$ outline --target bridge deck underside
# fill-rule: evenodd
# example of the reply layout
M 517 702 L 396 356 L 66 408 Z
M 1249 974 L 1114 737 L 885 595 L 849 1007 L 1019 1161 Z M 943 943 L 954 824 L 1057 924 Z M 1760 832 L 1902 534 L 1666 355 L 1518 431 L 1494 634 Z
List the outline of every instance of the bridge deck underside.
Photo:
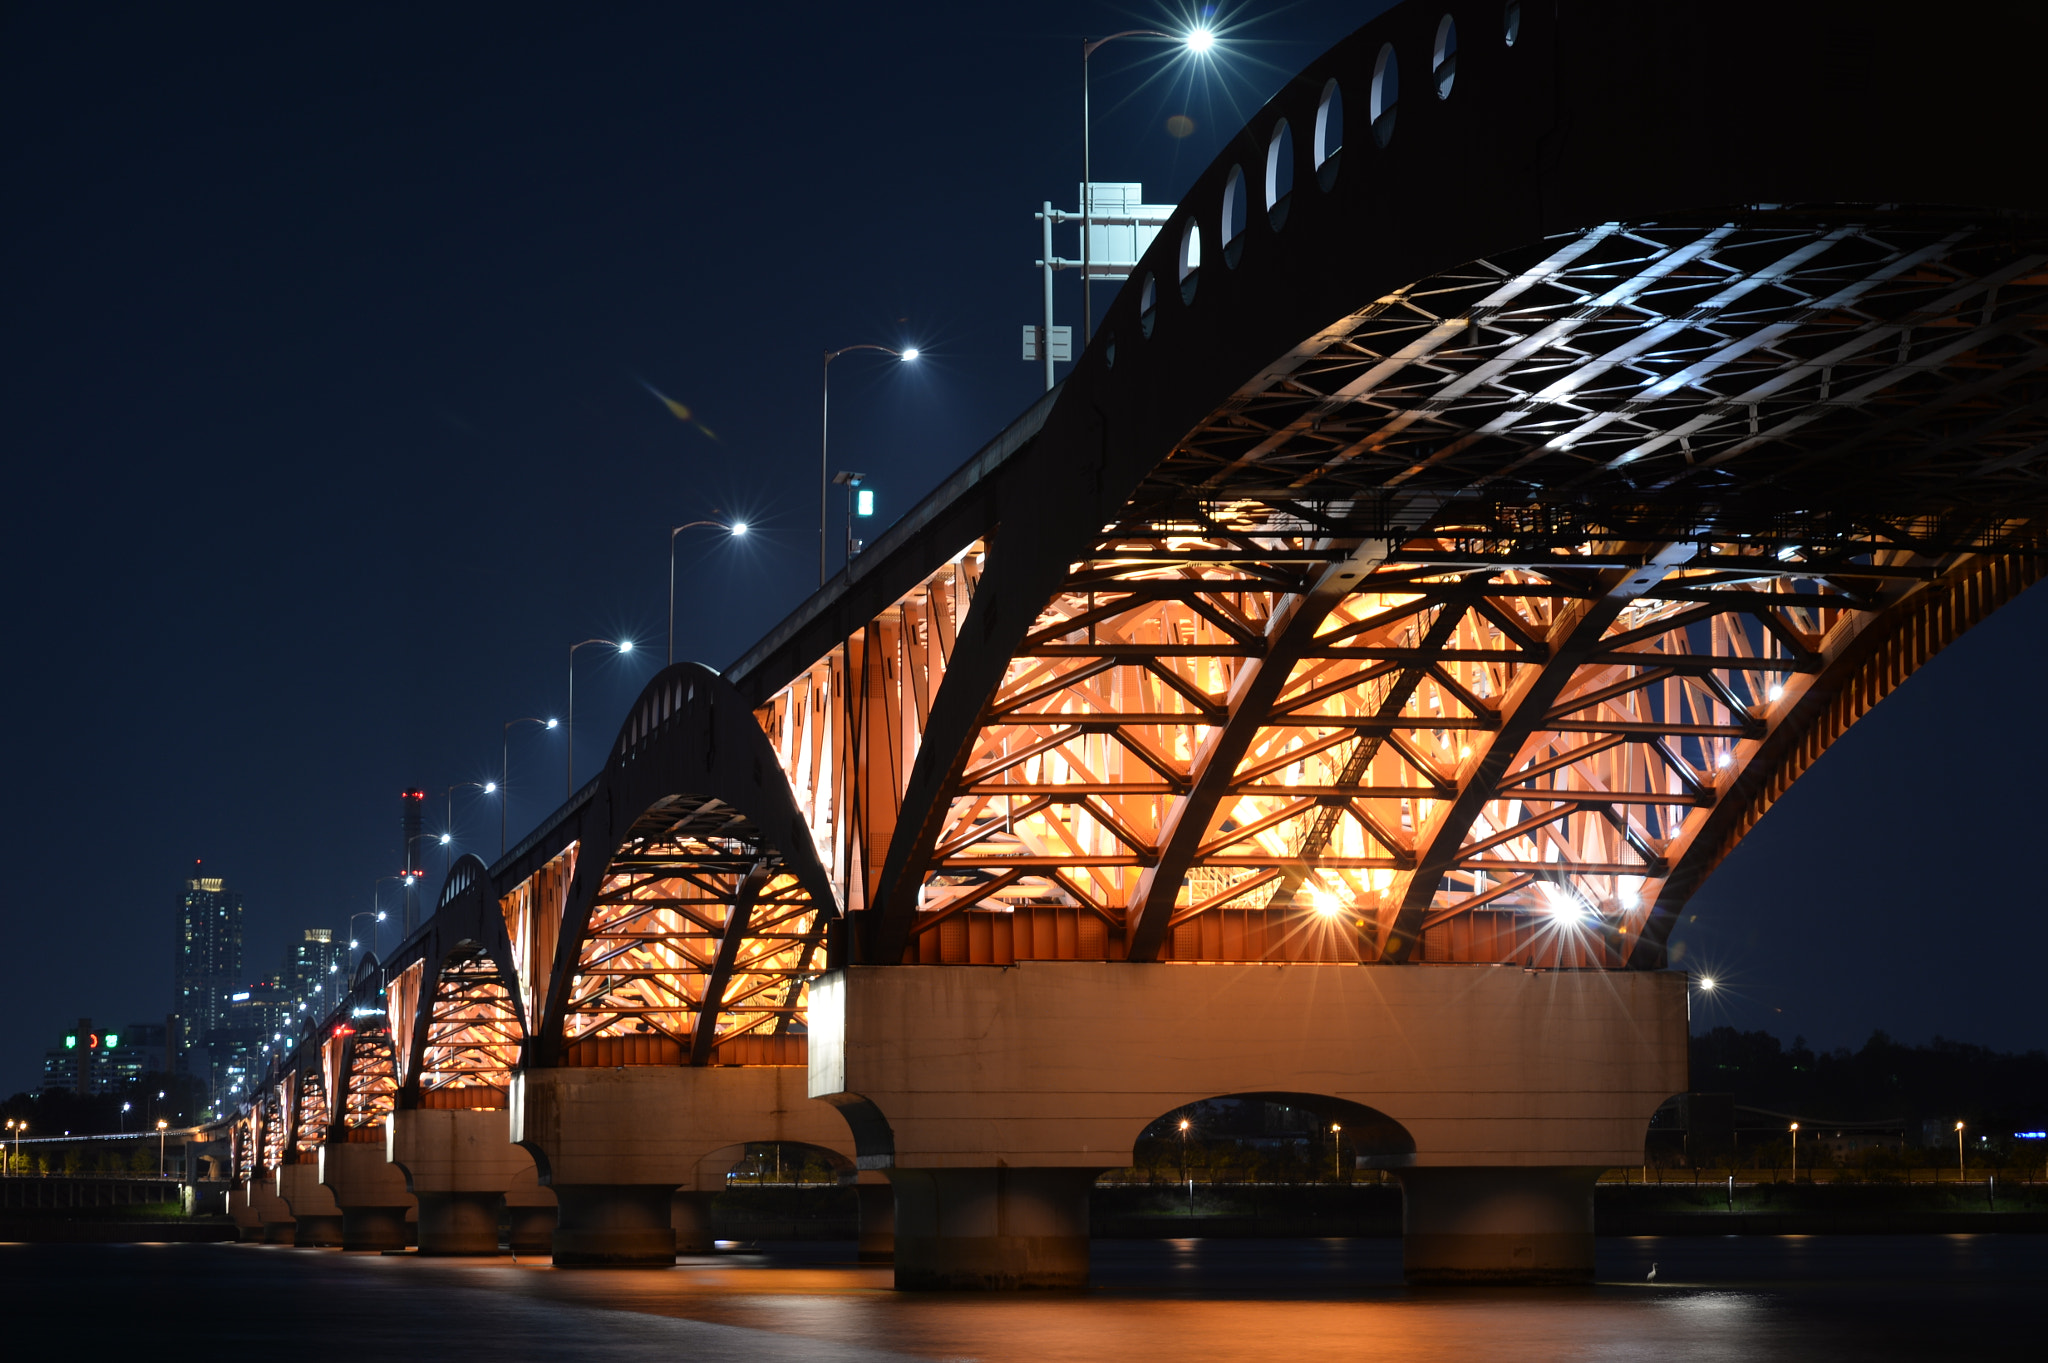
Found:
M 1030 958 L 1335 961 L 1412 959 L 1592 966 L 1655 963 L 1638 948 L 1815 752 L 1795 740 L 1882 658 L 1881 692 L 2026 581 L 2048 429 L 2047 256 L 2036 241 L 1954 217 L 1785 212 L 1668 226 L 1602 226 L 1396 291 L 1280 359 L 1183 441 L 1075 565 L 1013 659 L 947 789 L 906 960 L 976 963 Z M 760 714 L 852 911 L 861 912 L 983 560 L 978 543 L 776 697 Z M 1884 641 L 1918 630 L 1905 654 Z

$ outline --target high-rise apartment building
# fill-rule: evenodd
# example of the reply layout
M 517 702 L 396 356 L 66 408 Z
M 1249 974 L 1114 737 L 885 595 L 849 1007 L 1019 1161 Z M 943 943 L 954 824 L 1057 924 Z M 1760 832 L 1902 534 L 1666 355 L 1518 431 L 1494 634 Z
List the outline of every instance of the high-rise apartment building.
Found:
M 222 879 L 199 875 L 202 863 L 194 862 L 194 876 L 187 880 L 176 910 L 174 929 L 174 1000 L 181 1027 L 178 1049 L 188 1050 L 203 1043 L 209 1031 L 228 1026 L 229 996 L 239 989 L 243 966 L 243 897 L 227 888 Z
M 325 928 L 303 929 L 303 940 L 288 947 L 279 974 L 279 982 L 289 987 L 294 1001 L 303 1001 L 316 1016 L 323 1016 L 344 994 L 345 944 L 337 941 L 333 930 Z

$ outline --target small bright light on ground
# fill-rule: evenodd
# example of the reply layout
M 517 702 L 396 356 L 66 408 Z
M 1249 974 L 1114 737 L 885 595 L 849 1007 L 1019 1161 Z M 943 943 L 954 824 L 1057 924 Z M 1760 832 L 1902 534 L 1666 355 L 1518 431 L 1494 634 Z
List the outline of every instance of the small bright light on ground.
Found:
M 1197 55 L 1205 53 L 1213 47 L 1215 40 L 1213 32 L 1206 28 L 1195 28 L 1189 32 L 1185 40 L 1188 51 Z

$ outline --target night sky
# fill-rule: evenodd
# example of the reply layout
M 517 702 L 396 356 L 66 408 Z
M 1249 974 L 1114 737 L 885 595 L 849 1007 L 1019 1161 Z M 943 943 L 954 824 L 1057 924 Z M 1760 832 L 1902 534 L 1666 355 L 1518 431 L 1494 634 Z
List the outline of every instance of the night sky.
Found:
M 112 1025 L 159 1018 L 169 1005 L 172 908 L 195 858 L 247 896 L 248 974 L 266 975 L 303 926 L 340 926 L 400 864 L 398 790 L 424 785 L 435 830 L 450 783 L 497 779 L 503 721 L 563 712 L 567 646 L 594 636 L 637 640 L 632 657 L 578 654 L 578 779 L 593 775 L 629 702 L 662 659 L 668 527 L 712 515 L 745 516 L 758 532 L 740 543 L 686 531 L 677 654 L 723 667 L 813 589 L 819 354 L 858 341 L 925 349 L 916 367 L 861 353 L 833 365 L 833 465 L 867 471 L 886 524 L 1006 423 L 1042 388 L 1017 339 L 1038 314 L 1038 203 L 1073 203 L 1080 174 L 1078 47 L 1082 35 L 1184 23 L 1166 6 L 1052 1 L 1021 8 L 906 3 L 715 10 L 683 5 L 316 7 L 15 4 L 0 12 L 0 179 L 5 191 L 0 420 L 8 477 L 5 817 L 15 864 L 1 912 L 0 1094 L 35 1083 L 42 1050 L 81 1014 Z M 2029 681 L 2042 673 L 2048 595 L 2036 591 L 1940 657 L 1806 776 L 1697 899 L 1683 958 L 1730 983 L 1695 1026 L 1723 1020 L 1831 1046 L 1945 1035 L 2012 1049 L 2048 1045 L 2035 977 L 2048 936 L 2026 847 L 2044 812 L 2031 774 L 2048 756 Z M 1142 40 L 1106 48 L 1095 61 L 1095 171 L 1171 203 L 1279 81 L 1385 5 L 1308 0 L 1226 12 L 1219 60 L 1194 69 Z M 561 736 L 514 734 L 509 816 L 514 841 L 562 796 Z M 497 852 L 496 800 L 456 791 L 456 851 Z M 642 383 L 692 409 L 681 422 Z

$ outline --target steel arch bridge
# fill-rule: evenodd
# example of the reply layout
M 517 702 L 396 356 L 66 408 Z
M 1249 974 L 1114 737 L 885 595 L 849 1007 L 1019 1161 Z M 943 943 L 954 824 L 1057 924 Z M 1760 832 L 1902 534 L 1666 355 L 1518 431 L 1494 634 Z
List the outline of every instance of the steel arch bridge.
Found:
M 807 982 L 829 963 L 1001 964 L 1019 960 L 1457 962 L 1656 970 L 1681 907 L 1789 786 L 1874 703 L 2039 575 L 2048 468 L 2048 195 L 2011 151 L 2039 148 L 2045 120 L 2023 55 L 2045 46 L 2037 8 L 1980 3 L 1894 26 L 1877 7 L 1409 1 L 1362 28 L 1287 83 L 1199 178 L 1068 377 L 722 675 L 690 663 L 660 673 L 635 705 L 602 773 L 495 867 L 466 866 L 463 892 L 498 927 L 474 969 L 491 999 L 454 1000 L 458 969 L 393 990 L 393 1054 L 422 1047 L 433 1008 L 490 1011 L 492 1074 L 524 1066 L 804 1064 Z

